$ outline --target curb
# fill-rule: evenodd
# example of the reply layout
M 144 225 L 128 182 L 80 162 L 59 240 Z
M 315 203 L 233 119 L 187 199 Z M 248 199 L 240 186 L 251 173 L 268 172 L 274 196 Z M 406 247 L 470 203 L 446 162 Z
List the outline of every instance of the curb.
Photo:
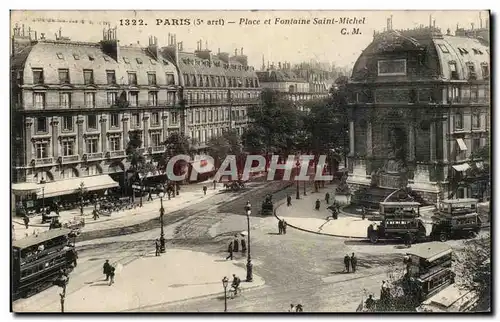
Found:
M 293 228 L 301 231 L 315 234 L 320 235 L 335 237 L 344 238 L 354 239 L 358 239 L 360 240 L 367 239 L 364 237 L 356 237 L 352 236 L 338 235 L 326 233 L 315 231 L 310 230 L 295 226 L 291 224 L 287 223 L 287 225 Z M 276 213 L 277 209 L 285 204 L 285 202 L 281 202 L 276 208 L 273 212 L 275 217 L 279 220 L 281 220 L 280 219 Z

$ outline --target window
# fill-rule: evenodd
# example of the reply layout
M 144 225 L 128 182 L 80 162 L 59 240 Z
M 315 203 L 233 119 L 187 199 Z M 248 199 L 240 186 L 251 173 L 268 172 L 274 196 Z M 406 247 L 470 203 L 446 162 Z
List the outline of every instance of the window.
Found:
M 139 64 L 143 64 L 143 62 L 141 58 L 136 58 L 137 63 Z
M 39 68 L 33 68 L 33 84 L 37 85 L 38 84 L 43 84 L 43 69 Z
M 470 93 L 470 101 L 473 102 L 478 102 L 479 90 L 478 86 L 471 86 Z
M 120 149 L 120 144 L 121 142 L 120 137 L 111 137 L 109 143 L 110 141 L 110 150 L 113 151 L 119 151 Z
M 62 151 L 62 155 L 65 156 L 70 156 L 74 155 L 74 141 L 72 140 L 66 140 L 61 143 Z
M 154 112 L 152 113 L 151 114 L 151 125 L 156 126 L 158 126 L 160 123 L 160 119 L 159 114 L 158 112 Z
M 154 73 L 148 73 L 148 85 L 152 86 L 156 86 L 157 84 L 156 78 L 156 74 Z
M 138 92 L 129 92 L 129 103 L 131 107 L 137 107 L 138 105 Z
M 45 93 L 35 93 L 33 94 L 34 108 L 37 109 L 44 109 L 45 107 Z
M 167 103 L 171 105 L 173 105 L 175 102 L 176 97 L 175 96 L 175 92 L 167 92 Z
M 60 84 L 69 84 L 70 82 L 69 74 L 69 70 L 67 69 L 60 69 L 58 70 L 59 76 L 59 80 Z
M 205 87 L 209 87 L 210 85 L 209 81 L 209 77 L 208 76 L 204 76 L 204 85 Z
M 160 146 L 161 144 L 161 133 L 151 133 L 151 142 L 153 147 Z
M 49 144 L 46 142 L 39 142 L 35 143 L 36 154 L 36 158 L 39 159 L 41 159 L 48 158 L 48 154 Z
M 107 102 L 109 105 L 113 105 L 116 104 L 118 93 L 116 92 L 107 92 Z
M 130 60 L 126 57 L 123 57 L 123 59 L 126 64 L 130 64 Z
M 211 87 L 215 87 L 216 86 L 215 83 L 215 78 L 214 76 L 210 76 L 210 85 Z
M 64 60 L 64 55 L 61 53 L 57 53 L 56 56 L 57 54 L 58 59 Z
M 151 106 L 158 106 L 158 92 L 154 91 L 152 91 L 148 93 L 148 105 Z
M 90 165 L 92 166 L 88 166 L 88 174 L 89 176 L 98 175 L 101 173 L 98 168 L 97 165 Z
M 459 113 L 456 113 L 454 117 L 455 129 L 458 130 L 463 129 L 463 114 Z
M 203 112 L 203 123 L 206 123 L 207 121 L 207 112 L 205 109 Z
M 59 102 L 60 108 L 71 108 L 71 93 L 64 92 L 59 94 Z
M 97 129 L 97 115 L 88 115 L 87 118 L 87 128 L 90 129 Z
M 483 78 L 485 79 L 489 79 L 489 69 L 488 64 L 484 63 L 482 64 L 481 65 L 481 69 Z
M 87 92 L 84 94 L 85 106 L 87 108 L 95 108 L 95 93 L 93 92 Z
M 222 87 L 226 87 L 226 78 L 224 77 L 222 77 Z
M 196 112 L 195 117 L 195 123 L 200 123 L 200 111 L 196 111 L 195 114 Z
M 474 113 L 473 112 L 472 117 L 471 124 L 474 129 L 480 128 L 480 113 L 476 113 L 478 112 Z
M 62 130 L 65 131 L 73 131 L 73 120 L 72 116 L 63 116 L 62 119 Z
M 86 153 L 94 153 L 98 152 L 98 138 L 96 137 L 91 137 L 86 139 Z
M 406 60 L 404 59 L 399 59 L 395 60 L 379 60 L 378 63 L 378 75 L 381 76 L 389 76 L 402 75 L 406 75 Z
M 216 108 L 215 113 L 214 121 L 218 121 L 218 118 L 219 114 L 217 109 Z
M 209 116 L 208 119 L 209 117 L 209 122 L 212 122 L 213 118 L 213 112 L 211 109 L 209 112 Z
M 189 75 L 185 74 L 183 75 L 184 79 L 184 83 L 186 83 L 183 85 L 187 86 L 190 86 L 190 80 Z
M 131 119 L 132 127 L 140 127 L 140 114 L 138 113 L 132 113 L 131 115 Z
M 196 87 L 197 86 L 196 77 L 195 75 L 190 75 L 191 81 L 192 86 Z
M 128 84 L 131 85 L 135 85 L 136 87 L 137 83 L 137 74 L 134 72 L 128 72 Z
M 178 124 L 178 112 L 171 112 L 171 116 L 170 121 L 171 124 Z
M 198 86 L 202 87 L 203 85 L 203 79 L 202 75 L 198 75 Z
M 37 124 L 36 122 L 37 127 L 36 128 L 36 132 L 43 133 L 44 133 L 48 132 L 47 123 L 47 118 L 45 117 L 38 117 L 37 120 Z
M 175 81 L 174 74 L 170 73 L 166 73 L 166 85 L 175 85 Z
M 458 87 L 449 87 L 448 92 L 448 98 L 449 102 L 460 102 L 460 88 Z
M 478 151 L 481 147 L 481 139 L 479 138 L 473 138 L 472 141 L 472 152 L 474 152 Z
M 115 71 L 113 70 L 108 70 L 106 71 L 107 79 L 107 84 L 110 85 L 116 84 L 116 78 Z
M 445 53 L 449 53 L 449 50 L 447 48 L 444 44 L 440 44 L 438 45 L 442 52 Z
M 78 54 L 73 54 L 74 59 L 76 60 L 80 60 L 80 58 Z
M 84 75 L 84 83 L 85 85 L 89 85 L 94 84 L 93 70 L 85 70 L 83 71 Z
M 475 79 L 476 77 L 475 68 L 474 64 L 470 63 L 468 64 L 467 65 L 467 66 L 469 74 L 469 78 L 471 78 Z
M 114 113 L 110 115 L 110 126 L 113 127 L 118 128 L 119 126 L 119 115 L 118 113 Z

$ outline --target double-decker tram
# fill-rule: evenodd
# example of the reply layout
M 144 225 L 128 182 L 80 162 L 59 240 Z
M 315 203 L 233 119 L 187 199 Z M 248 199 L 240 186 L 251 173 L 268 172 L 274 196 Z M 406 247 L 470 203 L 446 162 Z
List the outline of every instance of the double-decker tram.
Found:
M 478 234 L 481 229 L 481 221 L 477 211 L 478 200 L 474 199 L 452 199 L 448 200 L 443 200 L 437 205 L 437 209 L 433 217 L 433 225 L 432 234 L 433 238 L 444 242 L 445 241 L 452 238 L 473 237 Z
M 72 230 L 65 228 L 49 230 L 20 240 L 13 241 L 12 246 L 12 292 L 14 300 L 24 297 L 28 297 L 41 291 L 53 285 L 53 281 L 57 279 L 63 270 L 67 272 L 73 268 L 71 264 L 75 261 L 76 255 L 75 246 L 70 244 L 69 235 Z

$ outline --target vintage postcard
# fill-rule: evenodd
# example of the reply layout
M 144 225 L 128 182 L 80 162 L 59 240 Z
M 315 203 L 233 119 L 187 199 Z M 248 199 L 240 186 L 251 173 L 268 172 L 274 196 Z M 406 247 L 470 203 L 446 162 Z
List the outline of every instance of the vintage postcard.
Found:
M 12 10 L 10 16 L 11 226 L 11 311 L 16 312 L 240 312 L 424 312 L 491 312 L 490 167 L 491 109 L 490 11 L 28 11 Z

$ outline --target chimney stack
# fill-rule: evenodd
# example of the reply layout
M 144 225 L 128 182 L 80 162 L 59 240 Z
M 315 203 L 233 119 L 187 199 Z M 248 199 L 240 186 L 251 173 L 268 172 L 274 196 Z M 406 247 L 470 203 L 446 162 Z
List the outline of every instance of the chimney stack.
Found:
M 243 46 L 240 50 L 241 55 L 243 56 L 244 55 L 243 52 Z
M 474 23 L 471 23 L 471 29 L 474 30 Z

